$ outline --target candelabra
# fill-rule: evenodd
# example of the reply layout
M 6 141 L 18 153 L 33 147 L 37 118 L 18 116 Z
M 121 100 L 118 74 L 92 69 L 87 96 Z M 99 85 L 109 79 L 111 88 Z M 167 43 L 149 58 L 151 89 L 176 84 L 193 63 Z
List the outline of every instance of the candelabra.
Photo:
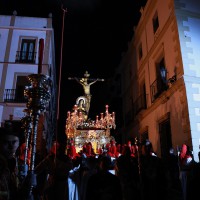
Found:
M 103 113 L 100 114 L 100 120 L 98 115 L 97 114 L 96 119 L 95 126 L 96 128 L 105 129 L 110 129 L 114 128 L 114 129 L 116 128 L 115 119 L 115 114 L 113 111 L 111 115 L 108 110 L 109 106 L 107 104 L 106 106 L 105 117 Z
M 67 125 L 67 127 L 70 128 L 75 129 L 81 126 L 83 126 L 84 122 L 84 119 L 81 111 L 80 113 L 78 110 L 78 106 L 76 105 L 75 104 L 73 110 L 72 114 L 70 111 L 68 111 L 67 116 L 67 121 L 66 119 Z
M 29 167 L 27 163 L 28 155 L 29 144 L 30 140 L 30 136 L 32 128 L 32 126 L 30 114 L 28 109 L 24 109 L 24 112 L 26 112 L 26 115 L 21 119 L 22 127 L 23 131 L 24 129 L 25 137 L 25 143 L 24 158 L 24 162 L 22 166 L 21 164 L 20 176 L 24 178 L 25 178 L 25 175 L 26 177 L 28 171 L 28 167 Z
M 28 79 L 31 84 L 31 86 L 27 86 L 24 91 L 24 96 L 28 99 L 27 106 L 28 113 L 30 113 L 31 125 L 32 123 L 31 132 L 31 154 L 30 167 L 28 175 L 30 179 L 29 182 L 30 185 L 28 186 L 30 190 L 29 193 L 30 197 L 32 194 L 32 190 L 35 185 L 36 187 L 36 176 L 34 172 L 35 162 L 36 147 L 37 133 L 37 129 L 39 118 L 42 112 L 44 112 L 46 108 L 46 106 L 50 99 L 50 93 L 49 89 L 51 85 L 51 81 L 50 77 L 47 76 L 42 74 L 32 74 L 28 76 Z
M 106 105 L 105 117 L 103 113 L 100 114 L 100 120 L 98 114 L 96 117 L 96 121 L 88 120 L 84 120 L 83 113 L 78 111 L 78 107 L 76 104 L 73 109 L 73 112 L 68 111 L 67 115 L 66 126 L 67 127 L 69 128 L 70 127 L 74 129 L 85 128 L 90 128 L 105 129 L 109 129 L 116 128 L 115 119 L 115 114 L 113 111 L 112 114 L 109 113 L 108 108 L 110 106 Z

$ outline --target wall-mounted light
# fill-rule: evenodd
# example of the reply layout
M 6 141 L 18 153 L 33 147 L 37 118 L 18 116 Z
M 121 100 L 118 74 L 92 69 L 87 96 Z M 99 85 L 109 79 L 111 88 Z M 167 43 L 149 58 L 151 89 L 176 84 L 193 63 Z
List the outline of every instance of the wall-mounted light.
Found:
M 176 66 L 174 70 L 174 74 L 171 78 L 167 79 L 167 68 L 166 70 L 165 66 L 161 66 L 160 68 L 160 72 L 162 80 L 165 84 L 173 84 L 176 80 Z
M 160 66 L 160 73 L 162 80 L 166 85 L 167 83 L 167 71 L 165 67 L 166 66 Z

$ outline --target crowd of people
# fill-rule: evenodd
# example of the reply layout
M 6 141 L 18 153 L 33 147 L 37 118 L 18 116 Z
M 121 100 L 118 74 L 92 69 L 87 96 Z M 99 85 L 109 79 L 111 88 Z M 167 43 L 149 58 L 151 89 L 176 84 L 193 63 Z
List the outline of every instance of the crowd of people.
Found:
M 31 199 L 41 200 L 137 200 L 156 199 L 171 200 L 193 200 L 198 194 L 198 190 L 200 174 L 200 163 L 194 161 L 190 148 L 185 144 L 182 145 L 180 152 L 175 153 L 173 148 L 169 149 L 169 155 L 165 158 L 159 158 L 153 150 L 152 144 L 148 139 L 140 144 L 134 144 L 130 140 L 125 144 L 118 144 L 113 140 L 100 148 L 95 152 L 90 142 L 86 143 L 79 152 L 76 152 L 74 141 L 72 139 L 68 144 L 55 142 L 49 152 L 40 160 L 36 161 L 34 172 L 37 178 L 36 183 L 32 189 L 32 195 Z M 20 170 L 24 163 L 30 165 L 30 152 L 28 153 L 27 160 L 24 160 L 24 144 L 20 143 L 18 135 L 12 130 L 0 127 L 0 200 L 17 200 L 30 199 L 27 195 L 27 174 L 24 175 Z

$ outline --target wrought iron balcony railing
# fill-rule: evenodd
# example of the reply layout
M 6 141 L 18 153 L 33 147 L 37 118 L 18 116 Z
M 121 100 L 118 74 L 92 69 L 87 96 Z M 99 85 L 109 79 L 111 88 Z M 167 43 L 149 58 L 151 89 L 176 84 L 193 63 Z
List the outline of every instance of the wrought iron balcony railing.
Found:
M 168 89 L 168 85 L 165 83 L 160 79 L 156 79 L 152 84 L 150 87 L 151 93 L 151 102 L 154 102 L 164 91 Z
M 35 63 L 36 59 L 36 54 L 37 52 L 20 51 L 19 51 L 16 52 L 16 57 L 15 62 L 20 63 Z
M 27 101 L 27 100 L 24 96 L 24 90 L 22 89 L 5 89 L 4 94 L 4 102 L 17 103 L 26 103 Z
M 147 101 L 146 103 L 147 99 L 147 95 L 145 94 L 140 95 L 136 100 L 135 100 L 133 104 L 134 116 L 138 114 L 141 110 L 143 110 L 147 108 Z

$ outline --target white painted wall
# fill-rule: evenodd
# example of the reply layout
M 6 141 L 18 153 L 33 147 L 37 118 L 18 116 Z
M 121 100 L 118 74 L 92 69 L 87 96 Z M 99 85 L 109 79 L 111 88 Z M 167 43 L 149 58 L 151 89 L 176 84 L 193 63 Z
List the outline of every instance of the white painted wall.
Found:
M 23 17 L 17 16 L 15 22 L 15 27 L 22 27 L 23 29 L 30 28 L 30 27 L 33 28 L 43 28 L 47 27 L 47 20 L 46 18 L 30 17 Z
M 177 11 L 177 16 L 179 27 L 179 33 L 182 56 L 184 71 L 184 77 L 188 103 L 189 115 L 191 127 L 191 138 L 193 146 L 194 159 L 198 162 L 198 158 L 200 135 L 200 131 L 199 127 L 200 121 L 199 111 L 200 103 L 200 58 L 199 60 L 200 52 L 200 39 L 199 35 L 200 31 L 200 2 L 193 0 L 191 1 L 181 0 L 182 3 L 186 4 L 180 8 L 181 12 Z
M 4 60 L 6 47 L 8 35 L 8 29 L 0 29 L 0 53 L 1 51 L 0 56 L 0 62 L 3 62 Z
M 10 24 L 11 16 L 0 15 L 0 27 L 3 26 L 10 26 Z

